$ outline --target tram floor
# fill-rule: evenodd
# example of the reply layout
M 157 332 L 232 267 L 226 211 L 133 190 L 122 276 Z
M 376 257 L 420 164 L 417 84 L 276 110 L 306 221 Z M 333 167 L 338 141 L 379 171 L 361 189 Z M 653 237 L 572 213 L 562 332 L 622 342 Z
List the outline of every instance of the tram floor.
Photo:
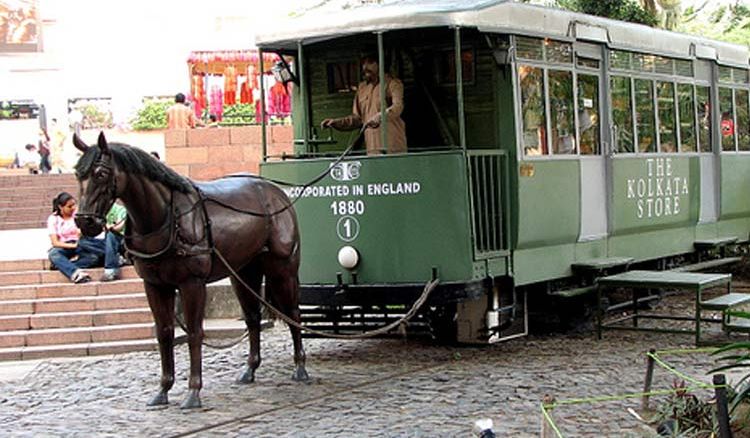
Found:
M 227 350 L 204 349 L 202 409 L 181 412 L 178 405 L 187 389 L 188 361 L 186 345 L 176 347 L 177 379 L 167 407 L 149 408 L 144 404 L 157 389 L 160 371 L 158 352 L 143 352 L 77 360 L 48 360 L 38 362 L 31 371 L 0 383 L 0 420 L 6 436 L 300 436 L 469 436 L 474 420 L 492 418 L 497 436 L 539 437 L 541 421 L 540 403 L 547 394 L 561 400 L 640 392 L 645 376 L 645 352 L 651 349 L 693 348 L 691 336 L 652 333 L 610 332 L 599 342 L 593 329 L 537 334 L 485 347 L 458 347 L 432 344 L 422 339 L 380 339 L 349 341 L 325 339 L 304 339 L 310 383 L 292 382 L 292 348 L 288 330 L 281 323 L 261 334 L 263 361 L 254 384 L 244 386 L 233 382 L 245 361 L 248 346 L 244 343 Z M 638 407 L 639 399 L 560 406 L 553 413 L 563 436 L 637 436 L 648 427 L 627 412 L 629 407 Z M 710 383 L 707 371 L 716 366 L 715 359 L 704 353 L 666 358 L 680 372 Z M 661 312 L 691 312 L 692 301 L 684 294 L 667 295 L 657 306 Z M 654 388 L 669 388 L 674 376 L 658 371 L 654 374 Z M 737 287 L 750 287 L 750 282 L 738 281 Z

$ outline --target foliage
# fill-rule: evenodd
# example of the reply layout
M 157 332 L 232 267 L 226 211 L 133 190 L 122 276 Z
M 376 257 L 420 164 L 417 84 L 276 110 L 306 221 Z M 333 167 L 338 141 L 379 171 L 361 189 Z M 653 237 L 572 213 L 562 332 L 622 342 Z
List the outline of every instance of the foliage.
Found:
M 135 117 L 131 122 L 132 128 L 135 130 L 145 130 L 164 129 L 167 127 L 166 114 L 166 110 L 171 106 L 172 102 L 168 100 L 147 100 L 138 111 Z
M 718 349 L 712 354 L 717 355 L 724 355 L 717 358 L 717 362 L 723 362 L 726 363 L 710 371 L 710 373 L 716 373 L 728 370 L 750 370 L 750 341 L 732 343 Z M 734 390 L 729 400 L 729 408 L 730 412 L 734 412 L 739 405 L 744 401 L 750 400 L 750 372 L 746 372 L 743 376 L 735 385 Z M 732 313 L 733 317 L 750 318 L 750 313 L 744 312 L 736 311 Z
M 113 123 L 112 114 L 109 110 L 101 108 L 95 104 L 91 103 L 82 106 L 78 108 L 82 115 L 82 126 L 86 129 L 90 129 L 111 128 Z
M 223 113 L 223 119 L 220 125 L 243 125 L 255 123 L 255 110 L 254 105 L 241 103 L 232 105 L 226 106 Z
M 743 45 L 750 46 L 750 5 L 741 1 L 728 4 L 718 4 L 705 0 L 702 4 L 697 7 L 693 6 L 686 8 L 681 17 L 682 22 L 676 30 Z M 714 9 L 707 9 L 710 5 Z
M 673 382 L 673 392 L 666 401 L 659 406 L 652 421 L 658 425 L 660 435 L 666 433 L 670 436 L 711 437 L 717 423 L 714 413 L 713 404 L 701 400 L 693 394 L 687 391 L 686 382 L 677 380 Z
M 642 7 L 635 0 L 555 0 L 559 6 L 573 11 L 594 15 L 625 21 L 643 24 L 654 27 L 658 24 L 658 19 L 655 13 L 649 11 Z

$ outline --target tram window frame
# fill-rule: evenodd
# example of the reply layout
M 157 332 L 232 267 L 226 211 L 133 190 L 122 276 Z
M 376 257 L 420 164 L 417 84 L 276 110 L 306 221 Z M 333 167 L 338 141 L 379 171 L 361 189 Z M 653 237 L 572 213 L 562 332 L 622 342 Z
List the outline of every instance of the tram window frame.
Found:
M 655 85 L 656 109 L 657 123 L 658 153 L 676 153 L 680 151 L 680 140 L 678 132 L 678 118 L 676 90 L 676 85 L 674 81 L 668 80 L 656 80 Z M 669 144 L 669 141 L 665 142 L 670 136 L 673 143 L 673 150 L 665 150 L 665 144 Z M 665 96 L 661 94 L 665 90 L 669 91 L 672 96 Z M 671 122 L 667 119 L 671 111 Z
M 696 101 L 696 92 L 694 84 L 683 82 L 675 82 L 676 95 L 675 93 L 677 112 L 677 131 L 679 139 L 679 153 L 698 153 L 698 133 Z M 689 104 L 683 105 L 684 90 L 687 90 L 689 98 Z M 685 135 L 687 131 L 686 127 L 690 127 L 690 136 Z M 689 144 L 690 149 L 685 148 L 685 144 Z M 688 143 L 686 139 L 693 140 Z
M 615 147 L 612 151 L 617 154 L 631 154 L 636 152 L 636 135 L 634 119 L 634 114 L 633 81 L 632 77 L 625 75 L 610 75 L 610 100 L 611 104 L 609 109 L 612 111 L 612 125 L 616 130 L 614 134 Z M 615 87 L 614 81 L 622 81 L 622 85 L 625 86 L 627 95 L 617 97 L 624 97 L 622 103 L 626 104 L 627 108 L 622 110 L 622 115 L 625 117 L 621 126 L 629 128 L 625 132 L 630 135 L 627 143 L 622 140 L 625 138 L 622 133 L 625 129 L 617 129 L 616 120 L 614 100 L 615 96 L 613 91 L 620 88 Z
M 721 137 L 721 152 L 737 152 L 736 126 L 735 115 L 734 89 L 727 86 L 719 86 L 718 94 L 719 96 L 720 129 Z
M 735 132 L 737 148 L 737 152 L 750 152 L 750 91 L 746 88 L 737 88 L 734 93 L 735 95 Z M 739 95 L 744 93 L 744 98 Z
M 697 123 L 698 131 L 698 153 L 713 153 L 713 143 L 712 139 L 714 126 L 713 119 L 713 110 L 711 102 L 712 88 L 711 84 L 694 84 L 694 91 Z M 702 112 L 700 103 L 705 100 Z
M 520 130 L 520 141 L 521 151 L 524 158 L 533 157 L 549 156 L 548 127 L 548 117 L 546 69 L 541 66 L 524 63 L 517 66 L 518 88 L 518 102 Z M 528 110 L 526 102 L 531 101 L 525 96 L 530 96 L 525 92 L 529 89 L 524 87 L 523 81 L 530 77 L 535 71 L 539 72 L 538 76 L 534 85 L 537 89 L 533 90 L 534 96 L 537 100 L 534 117 L 541 119 L 527 127 L 527 118 Z M 537 138 L 536 147 L 531 147 L 527 145 L 526 140 L 527 134 L 532 135 L 536 134 Z M 530 70 L 522 76 L 521 68 L 527 68 Z M 535 150 L 539 151 L 536 153 L 528 153 Z

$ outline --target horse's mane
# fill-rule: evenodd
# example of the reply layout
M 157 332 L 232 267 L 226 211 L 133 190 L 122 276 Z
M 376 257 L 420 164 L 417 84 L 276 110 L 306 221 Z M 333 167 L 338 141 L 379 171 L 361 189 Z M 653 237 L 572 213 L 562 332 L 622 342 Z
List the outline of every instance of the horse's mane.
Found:
M 185 193 L 189 193 L 192 188 L 190 181 L 159 161 L 148 153 L 138 148 L 119 143 L 109 143 L 108 145 L 116 165 L 123 171 L 134 174 L 138 174 L 165 185 L 171 189 Z M 87 175 L 101 156 L 101 149 L 96 145 L 92 145 L 81 157 L 75 167 L 76 174 L 80 177 Z

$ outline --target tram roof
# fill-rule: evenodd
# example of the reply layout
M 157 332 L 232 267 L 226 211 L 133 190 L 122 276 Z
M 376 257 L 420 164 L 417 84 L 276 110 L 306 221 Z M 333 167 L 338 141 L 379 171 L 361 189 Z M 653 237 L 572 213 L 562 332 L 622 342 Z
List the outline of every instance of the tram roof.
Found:
M 748 67 L 750 55 L 746 47 L 696 36 L 656 29 L 643 25 L 619 21 L 552 8 L 521 3 L 511 0 L 384 0 L 378 4 L 367 4 L 343 9 L 340 2 L 330 2 L 328 7 L 317 8 L 275 24 L 275 29 L 256 36 L 256 44 L 263 49 L 296 49 L 298 42 L 309 44 L 349 35 L 371 32 L 418 28 L 454 26 L 476 28 L 481 31 L 511 33 L 565 39 L 574 39 L 606 43 L 609 47 L 685 58 L 696 57 L 716 60 L 723 64 Z

